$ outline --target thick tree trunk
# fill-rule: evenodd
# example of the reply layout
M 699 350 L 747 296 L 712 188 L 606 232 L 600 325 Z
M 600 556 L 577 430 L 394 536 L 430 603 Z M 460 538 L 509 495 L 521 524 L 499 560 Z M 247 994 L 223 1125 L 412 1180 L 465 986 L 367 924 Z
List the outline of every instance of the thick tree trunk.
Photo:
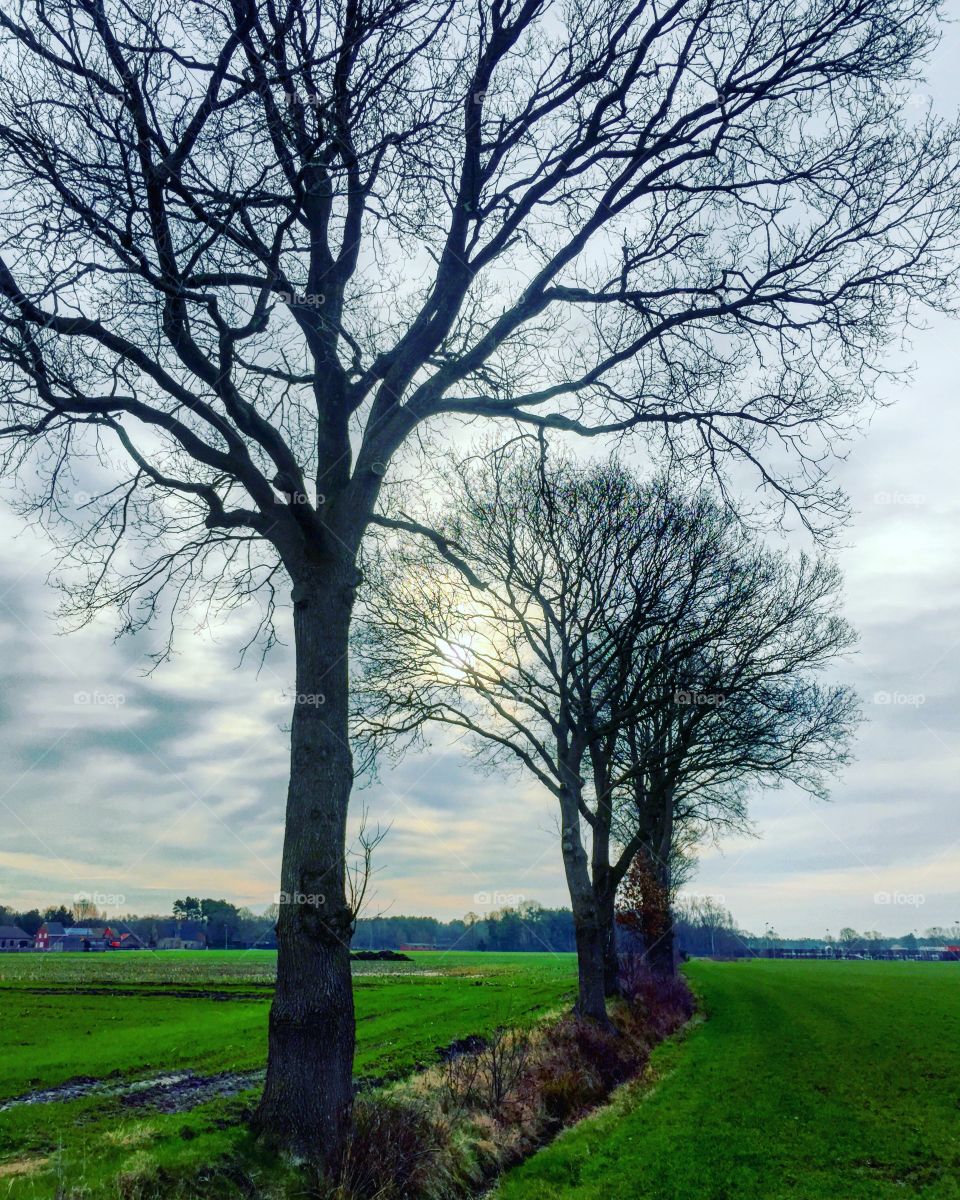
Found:
M 647 949 L 646 956 L 647 962 L 654 971 L 667 975 L 672 975 L 676 973 L 677 963 L 675 944 L 675 936 L 671 913 L 668 910 L 665 917 L 665 927 L 661 926 L 660 934 L 653 939 Z
M 592 877 L 596 907 L 602 931 L 604 994 L 609 998 L 620 994 L 615 917 L 615 900 L 618 883 L 611 867 L 610 848 L 613 815 L 610 784 L 611 770 L 610 758 L 615 739 L 609 739 L 607 743 L 594 743 L 590 752 L 596 798 L 595 817 L 592 829 Z
M 298 581 L 293 592 L 296 657 L 296 694 L 291 731 L 291 773 L 289 782 L 278 923 L 278 977 L 269 1023 L 268 1067 L 264 1091 L 253 1122 L 255 1131 L 270 1145 L 334 1169 L 350 1127 L 355 1030 L 349 951 L 353 917 L 346 895 L 345 848 L 347 812 L 353 777 L 348 728 L 348 636 L 354 584 L 345 571 Z
M 615 894 L 609 893 L 598 899 L 598 907 L 603 929 L 604 987 L 605 995 L 609 998 L 620 996 L 619 962 L 615 913 Z
M 605 932 L 591 880 L 587 855 L 580 837 L 575 795 L 568 792 L 561 797 L 561 810 L 563 819 L 562 844 L 564 867 L 571 901 L 578 961 L 578 996 L 574 1010 L 577 1015 L 609 1027 L 610 1023 L 606 1010 L 604 981 L 605 947 Z
M 578 1016 L 597 1022 L 606 1027 L 610 1025 L 605 1002 L 605 930 L 594 909 L 579 915 L 574 911 L 575 934 L 578 960 L 578 996 L 574 1011 Z
M 648 869 L 650 885 L 644 898 L 643 911 L 643 932 L 646 960 L 653 970 L 663 974 L 672 975 L 676 973 L 677 966 L 673 917 L 670 902 L 672 881 L 669 861 L 662 857 L 658 860 L 650 856 Z

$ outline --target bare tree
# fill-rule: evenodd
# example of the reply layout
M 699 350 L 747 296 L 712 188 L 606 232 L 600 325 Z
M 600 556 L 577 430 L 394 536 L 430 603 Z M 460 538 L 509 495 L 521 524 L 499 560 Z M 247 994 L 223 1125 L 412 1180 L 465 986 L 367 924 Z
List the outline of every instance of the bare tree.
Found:
M 675 920 L 682 928 L 685 941 L 694 948 L 694 952 L 712 956 L 729 954 L 733 950 L 742 951 L 747 948 L 744 939 L 751 936 L 740 931 L 731 913 L 712 896 L 701 896 L 694 898 L 678 898 L 676 903 Z
M 88 897 L 79 896 L 71 906 L 71 912 L 75 923 L 80 925 L 105 919 L 105 916 L 93 900 Z
M 20 477 L 20 506 L 59 536 L 77 611 L 116 606 L 129 629 L 180 603 L 232 608 L 256 593 L 266 598 L 261 636 L 271 644 L 275 594 L 292 588 L 296 689 L 281 890 L 325 901 L 281 905 L 267 1081 L 255 1124 L 270 1140 L 315 1158 L 337 1154 L 350 1118 L 353 1015 L 347 947 L 354 918 L 345 891 L 344 840 L 353 769 L 348 739 L 347 647 L 360 547 L 391 461 L 411 435 L 453 417 L 503 419 L 594 436 L 644 428 L 711 463 L 731 451 L 749 458 L 766 484 L 818 521 L 835 502 L 822 483 L 830 449 L 874 390 L 882 349 L 920 302 L 945 303 L 957 226 L 957 132 L 927 116 L 904 121 L 901 109 L 936 35 L 937 0 L 677 0 L 656 6 L 625 0 L 450 0 L 218 0 L 182 7 L 155 0 L 11 0 L 0 13 L 0 366 L 5 474 Z M 78 471 L 89 501 L 71 503 Z
M 722 589 L 707 591 L 698 583 L 694 604 L 696 632 L 682 641 L 668 624 L 661 639 L 629 651 L 635 661 L 622 663 L 612 695 L 612 711 L 623 710 L 626 697 L 642 692 L 644 704 L 633 722 L 613 728 L 590 745 L 594 785 L 620 844 L 636 847 L 636 886 L 644 899 L 640 910 L 648 958 L 655 968 L 668 974 L 676 968 L 671 904 L 678 882 L 673 872 L 687 868 L 691 851 L 704 839 L 747 826 L 746 792 L 755 786 L 778 787 L 789 781 L 821 799 L 827 795 L 827 780 L 848 761 L 847 741 L 859 718 L 859 704 L 848 688 L 822 688 L 816 676 L 854 644 L 853 630 L 836 614 L 840 576 L 830 561 L 801 558 L 796 567 L 781 557 L 758 550 L 728 528 L 713 552 L 726 580 Z M 612 920 L 606 958 L 608 992 L 615 978 L 616 960 Z
M 857 707 L 844 687 L 820 687 L 815 678 L 853 639 L 849 626 L 834 614 L 839 575 L 827 560 L 792 562 L 760 548 L 731 511 L 702 492 L 687 500 L 665 476 L 645 484 L 615 463 L 584 466 L 513 446 L 462 466 L 452 475 L 448 519 L 432 517 L 440 545 L 415 539 L 371 566 L 356 638 L 358 731 L 367 741 L 404 744 L 434 723 L 467 732 L 485 765 L 512 764 L 533 775 L 558 801 L 562 855 L 577 937 L 580 1015 L 605 1022 L 618 887 L 638 853 L 648 858 L 663 900 L 650 911 L 669 923 L 670 861 L 705 832 L 740 824 L 748 787 L 790 780 L 822 792 L 827 774 L 841 764 Z

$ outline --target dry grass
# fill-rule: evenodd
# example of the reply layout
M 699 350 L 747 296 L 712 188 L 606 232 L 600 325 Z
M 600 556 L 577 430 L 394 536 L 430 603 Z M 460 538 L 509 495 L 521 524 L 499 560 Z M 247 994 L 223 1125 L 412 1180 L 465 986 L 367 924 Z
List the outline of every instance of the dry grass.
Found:
M 48 1159 L 40 1157 L 26 1157 L 0 1163 L 0 1178 L 10 1178 L 18 1176 L 25 1176 L 33 1174 L 45 1167 L 48 1163 Z
M 130 1125 L 126 1125 L 101 1133 L 102 1140 L 112 1146 L 130 1149 L 140 1146 L 154 1139 L 159 1134 L 156 1124 L 149 1122 L 138 1122 Z

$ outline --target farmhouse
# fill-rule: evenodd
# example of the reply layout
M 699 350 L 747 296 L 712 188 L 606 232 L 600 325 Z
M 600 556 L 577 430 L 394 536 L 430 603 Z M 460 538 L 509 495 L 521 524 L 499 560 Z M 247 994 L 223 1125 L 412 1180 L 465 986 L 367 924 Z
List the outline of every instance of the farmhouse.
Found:
M 66 932 L 65 928 L 61 922 L 43 922 L 34 939 L 34 948 L 39 951 L 63 950 L 63 942 Z
M 39 951 L 93 951 L 143 949 L 145 944 L 135 933 L 120 926 L 65 927 L 60 922 L 44 922 L 33 941 L 33 948 Z
M 15 926 L 0 926 L 0 951 L 18 951 L 33 948 L 33 939 L 25 931 Z
M 111 950 L 142 950 L 146 948 L 142 937 L 138 937 L 134 932 L 118 922 L 114 922 L 107 931 L 109 946 Z
M 112 936 L 111 932 L 107 926 L 75 926 L 65 929 L 59 948 L 63 950 L 82 951 L 106 951 L 109 947 L 109 942 Z
M 158 922 L 156 948 L 161 950 L 172 949 L 206 949 L 206 935 L 200 922 L 171 920 Z

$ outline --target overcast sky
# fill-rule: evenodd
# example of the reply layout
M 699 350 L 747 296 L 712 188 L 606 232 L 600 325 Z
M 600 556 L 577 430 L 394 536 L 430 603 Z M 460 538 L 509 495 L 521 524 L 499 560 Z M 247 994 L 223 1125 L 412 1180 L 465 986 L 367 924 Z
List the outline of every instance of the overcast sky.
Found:
M 114 643 L 109 621 L 65 636 L 51 616 L 57 598 L 44 579 L 51 563 L 42 542 L 7 511 L 0 515 L 0 901 L 26 906 L 72 901 L 76 893 L 94 894 L 109 911 L 163 912 L 183 893 L 218 895 L 259 908 L 272 900 L 278 885 L 290 688 L 289 657 L 281 650 L 257 673 L 255 661 L 236 667 L 242 631 L 223 628 L 212 638 L 185 631 L 176 660 L 143 678 L 145 640 Z M 857 514 L 839 552 L 847 583 L 847 615 L 862 635 L 858 655 L 837 674 L 859 688 L 867 718 L 851 765 L 825 805 L 786 790 L 753 797 L 757 836 L 706 849 L 689 891 L 721 898 L 745 927 L 759 931 L 769 922 L 783 935 L 835 933 L 844 925 L 897 933 L 960 921 L 960 829 L 957 821 L 960 768 L 960 405 L 960 322 L 938 320 L 914 339 L 915 377 L 874 420 L 838 473 Z M 374 910 L 457 916 L 524 897 L 550 904 L 566 902 L 551 799 L 518 779 L 477 775 L 458 748 L 439 739 L 430 750 L 387 772 L 355 802 L 391 830 L 379 849 Z M 930 74 L 933 102 L 944 111 L 959 102 L 955 68 L 960 36 L 949 28 Z

